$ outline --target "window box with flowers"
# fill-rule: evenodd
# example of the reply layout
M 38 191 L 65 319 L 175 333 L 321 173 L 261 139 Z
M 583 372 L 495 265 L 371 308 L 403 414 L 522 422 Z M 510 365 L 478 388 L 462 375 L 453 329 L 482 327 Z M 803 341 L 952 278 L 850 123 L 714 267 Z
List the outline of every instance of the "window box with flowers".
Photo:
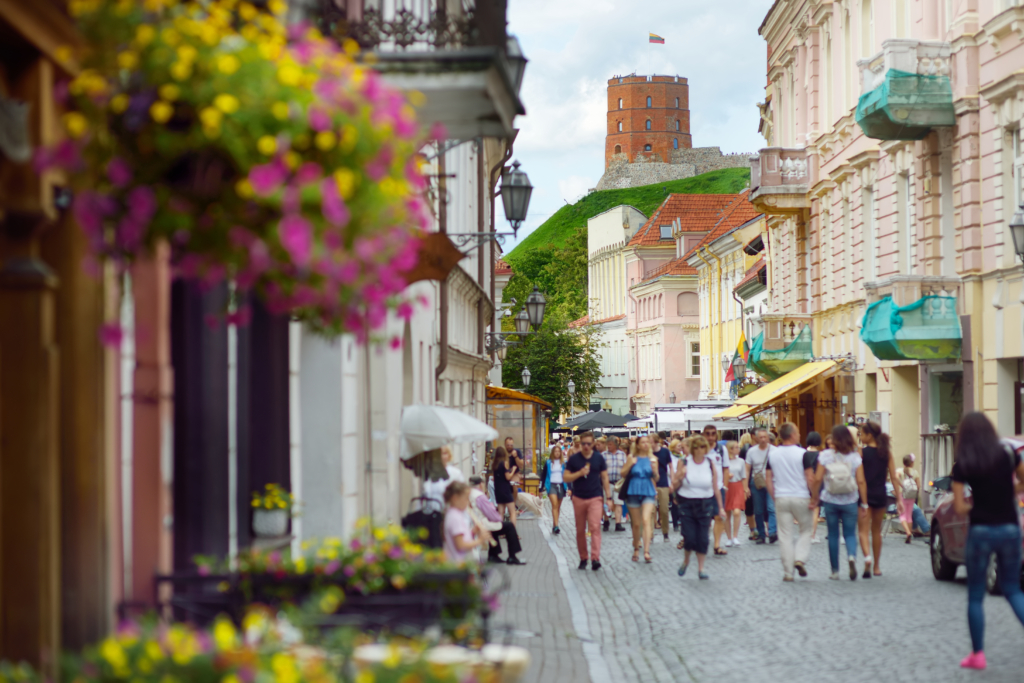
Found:
M 37 153 L 36 168 L 66 174 L 74 191 L 73 212 L 88 238 L 95 261 L 105 259 L 122 271 L 161 242 L 170 245 L 176 275 L 211 286 L 229 280 L 237 293 L 257 292 L 272 312 L 287 313 L 326 334 L 352 332 L 363 337 L 382 325 L 390 307 L 411 316 L 411 303 L 400 300 L 406 273 L 416 264 L 420 232 L 427 227 L 429 212 L 419 193 L 425 186 L 415 156 L 423 141 L 411 101 L 357 61 L 354 41 L 339 47 L 308 26 L 285 26 L 285 0 L 270 0 L 264 9 L 235 0 L 183 3 L 166 0 L 71 0 L 69 8 L 85 41 L 80 49 L 60 48 L 59 56 L 77 76 L 57 86 L 67 140 Z M 230 313 L 244 321 L 245 310 Z
M 258 538 L 272 538 L 284 536 L 287 532 L 289 520 L 293 514 L 295 500 L 291 493 L 275 483 L 268 483 L 263 492 L 254 491 L 252 495 L 251 506 L 253 511 L 252 522 L 253 531 Z

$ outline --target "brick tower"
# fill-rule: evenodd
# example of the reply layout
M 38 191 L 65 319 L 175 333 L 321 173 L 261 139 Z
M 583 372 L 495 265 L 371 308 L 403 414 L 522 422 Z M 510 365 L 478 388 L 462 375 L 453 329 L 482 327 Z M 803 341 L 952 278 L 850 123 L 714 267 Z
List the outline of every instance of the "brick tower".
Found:
M 686 78 L 669 76 L 630 76 L 612 78 L 608 82 L 608 123 L 606 142 L 606 170 L 614 159 L 631 163 L 642 159 L 672 163 L 672 150 L 691 148 L 692 144 L 689 125 L 688 86 Z

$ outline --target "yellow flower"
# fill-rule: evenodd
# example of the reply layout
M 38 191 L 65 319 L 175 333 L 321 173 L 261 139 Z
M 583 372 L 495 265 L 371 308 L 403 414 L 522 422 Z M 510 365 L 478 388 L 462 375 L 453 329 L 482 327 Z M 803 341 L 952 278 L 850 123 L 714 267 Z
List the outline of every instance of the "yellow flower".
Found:
M 266 135 L 259 138 L 257 142 L 257 148 L 260 153 L 267 156 L 273 155 L 277 150 L 277 140 L 272 136 Z
M 355 40 L 351 38 L 346 38 L 343 43 L 342 48 L 345 53 L 350 56 L 355 56 L 359 54 L 360 50 L 359 44 Z
M 235 55 L 223 55 L 218 58 L 217 63 L 218 68 L 222 73 L 230 75 L 236 72 L 240 67 L 240 61 Z
M 143 24 L 136 29 L 135 42 L 139 47 L 144 47 L 151 43 L 157 33 L 151 25 Z
M 145 645 L 144 649 L 147 657 L 155 661 L 160 661 L 165 656 L 159 644 L 153 641 L 148 641 Z
M 65 130 L 72 139 L 79 139 L 88 131 L 88 122 L 85 116 L 77 112 L 70 112 L 65 114 L 62 118 Z
M 422 92 L 415 90 L 409 92 L 407 96 L 409 103 L 416 107 L 422 107 L 426 102 L 426 96 Z
M 260 53 L 263 58 L 272 61 L 276 61 L 280 56 L 283 50 L 283 45 L 276 39 L 262 41 L 258 47 Z M 286 85 L 292 83 L 284 83 L 279 74 L 279 80 Z M 298 77 L 294 78 L 297 84 Z
M 127 657 L 123 648 L 114 638 L 107 637 L 100 646 L 100 656 L 112 666 L 116 668 L 124 667 L 127 663 Z
M 110 110 L 116 114 L 120 114 L 127 110 L 130 103 L 130 99 L 128 95 L 124 94 L 118 94 L 113 97 L 110 102 Z
M 368 669 L 364 669 L 357 674 L 355 679 L 355 683 L 375 683 L 375 678 L 372 672 Z
M 99 8 L 100 4 L 100 0 L 73 0 L 69 3 L 68 7 L 70 14 L 74 17 L 78 17 L 96 12 Z
M 170 70 L 171 75 L 175 80 L 182 81 L 187 80 L 192 74 L 192 63 L 179 61 L 171 65 Z
M 252 43 L 255 43 L 259 41 L 260 33 L 259 29 L 255 26 L 251 24 L 246 24 L 240 29 L 240 33 L 244 39 Z
M 160 35 L 163 42 L 171 47 L 178 45 L 181 41 L 181 35 L 174 29 L 169 27 L 162 30 Z
M 298 574 L 305 574 L 307 567 L 307 562 L 305 557 L 300 557 L 295 560 L 295 569 Z
M 350 152 L 354 149 L 359 136 L 358 131 L 355 127 L 350 124 L 347 124 L 341 128 L 341 143 L 342 151 L 346 153 Z
M 212 128 L 219 127 L 222 121 L 223 114 L 219 109 L 212 107 L 208 107 L 201 110 L 199 116 L 203 126 Z
M 302 78 L 302 71 L 298 66 L 290 62 L 282 65 L 278 70 L 277 76 L 280 83 L 287 86 L 295 86 L 299 84 Z
M 134 0 L 118 0 L 115 9 L 115 13 L 120 16 L 125 16 L 130 13 L 132 9 L 134 4 Z
M 271 0 L 266 4 L 272 13 L 278 16 L 284 15 L 287 11 L 287 3 L 282 0 Z
M 177 54 L 180 61 L 185 62 L 191 62 L 195 60 L 198 53 L 195 47 L 189 44 L 184 44 L 177 49 Z
M 74 58 L 74 52 L 73 48 L 67 45 L 63 45 L 56 48 L 54 52 L 54 56 L 58 63 L 65 65 L 71 63 Z
M 235 96 L 228 94 L 220 94 L 215 97 L 213 104 L 219 110 L 227 114 L 231 114 L 235 112 L 239 109 L 240 104 L 238 100 Z
M 161 98 L 170 102 L 177 100 L 181 93 L 179 86 L 169 83 L 161 86 L 158 91 Z
M 351 169 L 345 168 L 339 168 L 333 175 L 339 192 L 344 199 L 350 199 L 354 192 L 356 180 L 355 174 Z
M 150 113 L 154 121 L 161 124 L 165 123 L 170 119 L 173 114 L 173 107 L 168 103 L 161 100 L 154 103 L 150 108 Z
M 199 30 L 199 38 L 205 43 L 210 46 L 216 46 L 220 41 L 221 35 L 217 27 L 212 24 L 207 22 L 200 25 Z
M 288 151 L 284 157 L 284 161 L 289 169 L 294 170 L 298 167 L 301 162 L 301 156 L 297 153 L 293 151 Z M 279 507 L 284 507 L 284 500 L 280 497 L 278 497 Z
M 120 69 L 130 70 L 135 68 L 138 64 L 138 56 L 135 52 L 129 51 L 125 51 L 117 54 L 117 63 Z
M 382 663 L 386 668 L 393 669 L 397 667 L 401 662 L 401 652 L 396 644 L 391 644 L 388 649 L 388 653 Z
M 279 101 L 271 105 L 271 112 L 275 118 L 282 121 L 288 119 L 290 114 L 290 106 L 285 102 Z
M 213 631 L 213 636 L 216 646 L 221 650 L 231 650 L 236 646 L 237 636 L 235 629 L 229 620 L 225 618 L 221 618 L 216 621 Z
M 136 667 L 140 673 L 150 673 L 153 668 L 153 663 L 147 656 L 143 656 L 138 659 L 136 663 Z
M 317 133 L 314 140 L 316 147 L 322 151 L 328 151 L 336 145 L 337 137 L 334 132 L 329 130 Z
M 243 2 L 239 4 L 238 11 L 240 17 L 245 21 L 250 22 L 256 17 L 258 13 L 255 7 L 248 2 Z

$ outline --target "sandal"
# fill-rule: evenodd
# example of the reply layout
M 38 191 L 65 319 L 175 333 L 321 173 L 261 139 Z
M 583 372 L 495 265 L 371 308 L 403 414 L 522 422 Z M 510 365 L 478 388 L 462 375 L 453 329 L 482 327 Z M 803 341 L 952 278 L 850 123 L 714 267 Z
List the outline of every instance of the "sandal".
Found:
M 677 550 L 683 550 L 684 548 L 685 541 L 681 539 L 677 545 Z
M 637 562 L 639 561 L 639 557 L 640 549 L 638 548 L 634 548 L 634 552 L 632 558 L 632 562 Z
M 862 575 L 862 579 L 870 579 L 872 575 L 871 570 L 873 558 L 869 556 L 870 557 L 865 558 L 864 570 Z
M 645 563 L 650 564 L 652 563 L 652 559 L 650 553 L 645 551 L 644 555 Z
M 714 550 L 714 554 L 718 556 L 723 556 L 728 555 L 728 552 L 720 548 L 715 548 Z

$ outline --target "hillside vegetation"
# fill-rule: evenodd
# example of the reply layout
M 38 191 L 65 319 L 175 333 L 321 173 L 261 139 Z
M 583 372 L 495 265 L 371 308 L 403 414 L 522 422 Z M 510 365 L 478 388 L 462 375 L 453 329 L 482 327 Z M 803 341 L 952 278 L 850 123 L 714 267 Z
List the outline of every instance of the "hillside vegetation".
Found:
M 516 270 L 516 262 L 521 261 L 526 253 L 543 248 L 562 247 L 577 227 L 586 227 L 588 219 L 621 204 L 631 205 L 648 216 L 663 202 L 667 194 L 675 193 L 692 194 L 733 194 L 742 191 L 749 183 L 749 169 L 734 168 L 719 170 L 680 180 L 632 188 L 598 191 L 588 195 L 572 205 L 567 204 L 563 206 L 503 258 Z
M 508 303 L 514 298 L 518 303 L 512 314 L 517 312 L 535 285 L 546 295 L 548 303 L 545 325 L 560 327 L 585 315 L 588 309 L 587 292 L 588 257 L 587 246 L 587 220 L 620 204 L 629 204 L 649 217 L 669 194 L 736 194 L 749 184 L 749 169 L 724 169 L 681 180 L 633 188 L 594 192 L 572 205 L 563 206 L 505 257 L 514 273 L 503 293 L 503 300 Z

